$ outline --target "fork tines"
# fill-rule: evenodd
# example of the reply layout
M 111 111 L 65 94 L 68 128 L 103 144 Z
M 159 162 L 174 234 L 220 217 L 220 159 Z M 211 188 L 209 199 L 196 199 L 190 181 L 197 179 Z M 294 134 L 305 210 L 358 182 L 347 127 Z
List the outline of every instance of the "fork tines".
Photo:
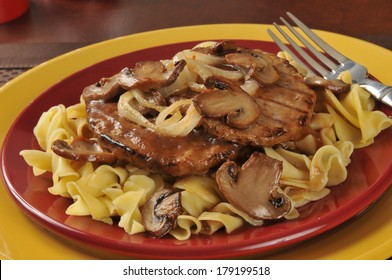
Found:
M 295 37 L 305 46 L 308 51 L 306 51 L 295 42 L 293 38 L 288 35 L 275 21 L 273 24 L 276 28 L 283 36 L 301 58 L 302 56 L 302 60 L 269 29 L 267 31 L 271 37 L 273 39 L 280 49 L 289 53 L 296 62 L 307 71 L 308 76 L 316 75 L 313 69 L 325 78 L 331 77 L 331 72 L 338 67 L 338 65 L 347 59 L 347 58 L 329 45 L 317 35 L 308 27 L 290 12 L 287 12 L 287 15 L 314 44 L 311 43 L 287 21 L 283 17 L 279 18 L 282 22 Z M 315 45 L 322 49 L 328 56 L 316 49 Z M 313 54 L 313 58 L 310 54 L 309 53 Z

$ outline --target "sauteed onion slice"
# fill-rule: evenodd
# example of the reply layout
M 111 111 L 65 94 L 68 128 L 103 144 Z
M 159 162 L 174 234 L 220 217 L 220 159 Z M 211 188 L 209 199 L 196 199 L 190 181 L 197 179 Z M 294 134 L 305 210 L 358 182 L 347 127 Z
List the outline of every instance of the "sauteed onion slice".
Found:
M 132 89 L 121 95 L 118 104 L 118 111 L 121 116 L 144 127 L 151 129 L 155 132 L 171 136 L 185 136 L 191 132 L 199 123 L 201 116 L 196 110 L 192 103 L 192 99 L 179 100 L 167 107 L 159 106 L 150 107 L 160 111 L 155 121 L 151 121 L 142 114 L 130 104 L 133 99 L 139 100 L 140 96 L 138 90 Z M 180 110 L 182 106 L 189 106 L 184 116 L 182 115 Z

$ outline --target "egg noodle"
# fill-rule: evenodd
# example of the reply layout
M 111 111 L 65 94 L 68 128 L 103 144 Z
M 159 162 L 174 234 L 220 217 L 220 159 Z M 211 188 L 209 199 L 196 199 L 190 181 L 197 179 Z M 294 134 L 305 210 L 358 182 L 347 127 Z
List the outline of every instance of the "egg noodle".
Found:
M 38 176 L 46 172 L 51 172 L 53 184 L 48 190 L 51 194 L 65 197 L 73 201 L 65 212 L 69 215 L 80 216 L 91 216 L 92 219 L 113 225 L 113 217 L 119 217 L 118 226 L 122 228 L 129 234 L 145 232 L 142 222 L 141 208 L 155 191 L 167 185 L 163 175 L 148 172 L 128 164 L 124 166 L 97 165 L 90 162 L 76 162 L 60 157 L 51 150 L 51 144 L 59 138 L 70 144 L 73 140 L 83 136 L 83 130 L 88 126 L 86 108 L 82 97 L 79 104 L 68 107 L 61 105 L 54 106 L 42 114 L 33 132 L 42 150 L 24 150 L 20 152 L 24 159 L 33 169 L 34 176 Z M 392 125 L 392 120 L 382 112 L 373 110 L 375 102 L 368 92 L 353 83 L 349 92 L 338 96 L 326 89 L 317 93 L 317 101 L 314 114 L 310 124 L 311 128 L 320 134 L 321 144 L 316 144 L 315 136 L 309 135 L 297 142 L 286 143 L 275 148 L 269 147 L 264 148 L 266 155 L 283 162 L 283 172 L 280 180 L 281 190 L 290 198 L 292 208 L 284 218 L 293 220 L 301 215 L 297 209 L 307 203 L 321 199 L 329 194 L 331 186 L 340 185 L 347 177 L 347 167 L 354 149 L 369 146 L 381 131 Z M 168 232 L 178 240 L 187 240 L 191 235 L 211 234 L 223 228 L 229 234 L 247 223 L 256 226 L 263 225 L 262 221 L 253 219 L 224 200 L 218 190 L 216 181 L 212 177 L 193 175 L 179 178 L 170 187 L 182 192 L 181 201 L 183 212 L 178 218 L 176 227 Z M 193 107 L 191 99 L 185 99 L 168 106 L 153 107 L 159 112 L 154 124 L 130 106 L 119 107 L 119 112 L 140 125 L 171 135 L 186 135 L 196 126 L 201 117 Z M 161 90 L 165 94 L 174 90 L 189 87 L 196 91 L 203 91 L 203 85 L 196 83 L 196 76 L 223 75 L 231 75 L 230 79 L 241 79 L 235 71 L 226 71 L 213 66 L 214 61 L 203 62 L 206 56 L 188 49 L 177 54 L 173 60 L 163 61 L 168 65 L 179 59 L 187 59 L 187 64 L 174 84 Z M 142 94 L 137 90 L 131 90 L 122 95 L 122 104 L 128 104 L 134 99 L 146 106 Z M 241 87 L 250 94 L 256 89 L 251 79 Z M 351 83 L 350 72 L 345 72 L 340 78 L 347 83 Z M 190 105 L 186 113 L 182 115 L 180 107 L 185 104 Z M 280 52 L 278 56 L 285 58 L 295 65 L 286 53 Z M 296 149 L 284 149 L 284 145 L 290 146 Z M 205 43 L 197 46 L 204 46 L 210 43 Z

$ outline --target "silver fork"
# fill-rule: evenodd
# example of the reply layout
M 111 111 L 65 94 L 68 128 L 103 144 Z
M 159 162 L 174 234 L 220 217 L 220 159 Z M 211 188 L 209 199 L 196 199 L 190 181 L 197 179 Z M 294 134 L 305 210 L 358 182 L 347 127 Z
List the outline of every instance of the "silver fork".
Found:
M 333 80 L 337 78 L 341 72 L 349 70 L 352 77 L 353 83 L 359 84 L 362 88 L 366 89 L 370 94 L 378 100 L 392 107 L 392 87 L 380 83 L 374 80 L 368 78 L 368 73 L 367 68 L 351 60 L 339 52 L 328 44 L 311 30 L 307 26 L 291 13 L 287 12 L 288 16 L 303 32 L 309 38 L 325 52 L 328 56 L 319 51 L 287 21 L 281 17 L 280 20 L 303 45 L 314 55 L 315 59 L 306 52 L 275 22 L 273 24 L 276 28 L 301 57 L 303 61 L 292 52 L 290 48 L 286 45 L 268 28 L 267 31 L 271 37 L 281 50 L 288 52 L 297 63 L 307 71 L 307 77 L 320 75 L 327 80 Z M 317 74 L 303 62 L 304 61 L 314 69 L 319 74 Z M 328 57 L 333 57 L 334 61 Z

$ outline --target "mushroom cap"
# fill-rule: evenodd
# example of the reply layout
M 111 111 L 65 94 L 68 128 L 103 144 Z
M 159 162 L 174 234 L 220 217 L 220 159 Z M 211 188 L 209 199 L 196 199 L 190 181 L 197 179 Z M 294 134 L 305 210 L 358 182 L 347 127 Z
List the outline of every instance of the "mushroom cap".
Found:
M 231 204 L 244 212 L 254 219 L 262 220 L 267 219 L 278 219 L 283 217 L 291 209 L 291 204 L 288 198 L 278 191 L 279 187 L 279 180 L 281 176 L 283 167 L 282 162 L 275 159 L 271 158 L 264 154 L 259 152 L 254 152 L 246 162 L 239 168 L 235 162 L 231 161 L 225 163 L 217 170 L 216 178 L 219 189 L 225 197 Z
M 337 79 L 333 80 L 327 80 L 322 77 L 318 76 L 310 76 L 305 79 L 305 83 L 310 87 L 317 88 L 323 88 L 328 89 L 334 93 L 338 94 L 341 93 L 346 93 L 351 89 L 351 85 L 346 83 L 341 80 Z
M 246 49 L 246 51 L 234 53 L 226 54 L 225 58 L 228 63 L 239 66 L 242 71 L 250 77 L 254 78 L 258 82 L 262 85 L 269 85 L 273 84 L 278 80 L 280 76 L 277 70 L 276 70 L 270 57 L 259 52 L 252 52 Z
M 130 74 L 129 68 L 124 68 L 117 74 L 109 78 L 102 78 L 96 83 L 84 88 L 83 93 L 83 97 L 86 101 L 95 100 L 108 100 L 112 98 L 120 95 L 126 91 L 118 82 L 118 78 L 125 75 L 125 76 Z
M 210 77 L 207 82 L 214 84 L 215 88 L 213 89 L 207 89 L 192 99 L 197 111 L 202 115 L 207 117 L 218 118 L 225 117 L 225 123 L 233 128 L 244 129 L 256 121 L 260 114 L 260 109 L 253 97 L 248 94 L 239 87 L 231 85 L 231 83 L 227 81 L 226 82 L 222 81 L 222 78 Z
M 145 204 L 142 209 L 142 222 L 145 229 L 149 234 L 155 237 L 160 238 L 167 234 L 171 229 L 176 227 L 177 221 L 178 216 L 182 213 L 181 196 L 181 192 L 175 192 L 172 190 L 167 189 L 163 189 L 156 192 L 149 198 Z
M 83 139 L 77 139 L 73 141 L 70 145 L 65 141 L 61 139 L 56 139 L 52 144 L 51 148 L 53 152 L 60 156 L 71 160 L 82 161 L 98 162 L 105 163 L 113 163 L 117 161 L 116 157 L 113 153 L 105 151 L 102 148 L 97 142 L 93 140 Z
M 141 89 L 146 90 L 153 88 L 155 89 L 168 86 L 174 83 L 186 64 L 185 60 L 180 60 L 175 64 L 174 68 L 170 71 L 164 66 L 162 62 L 158 61 L 145 61 L 136 63 L 132 71 L 124 72 L 116 78 L 120 86 L 127 90 L 133 88 L 137 88 Z

